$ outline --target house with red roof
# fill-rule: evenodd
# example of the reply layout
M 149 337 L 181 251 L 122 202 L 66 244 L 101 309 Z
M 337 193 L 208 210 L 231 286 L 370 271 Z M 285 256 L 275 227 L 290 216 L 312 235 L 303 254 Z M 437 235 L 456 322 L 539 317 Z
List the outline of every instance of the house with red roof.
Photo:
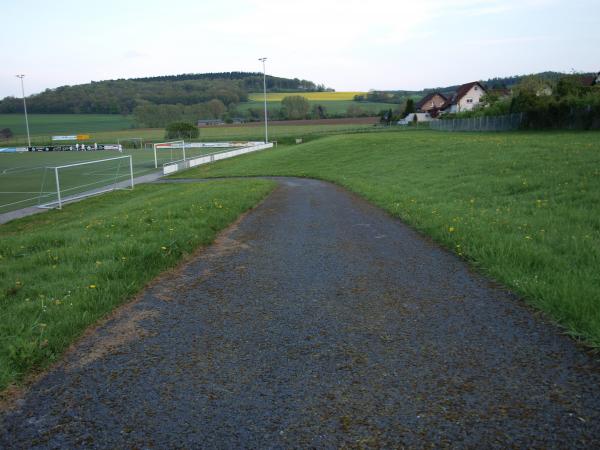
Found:
M 592 75 L 588 75 L 580 77 L 580 81 L 581 85 L 585 87 L 589 87 L 597 85 L 600 85 L 600 72 L 596 73 L 598 74 Z
M 437 110 L 441 108 L 448 100 L 446 96 L 439 92 L 432 92 L 423 97 L 415 106 L 418 112 L 429 112 L 432 110 Z
M 475 81 L 461 85 L 453 96 L 445 102 L 440 109 L 444 112 L 454 113 L 472 110 L 476 106 L 481 102 L 481 98 L 487 93 L 485 86 L 479 82 Z

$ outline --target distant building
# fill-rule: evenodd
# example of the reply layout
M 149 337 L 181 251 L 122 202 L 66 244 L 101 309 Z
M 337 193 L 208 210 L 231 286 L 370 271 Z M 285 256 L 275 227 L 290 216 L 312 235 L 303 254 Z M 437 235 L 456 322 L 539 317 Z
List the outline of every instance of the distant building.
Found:
M 481 98 L 486 94 L 486 89 L 480 82 L 472 82 L 461 85 L 456 92 L 440 109 L 444 112 L 454 113 L 471 110 L 481 102 Z
M 512 92 L 510 89 L 504 88 L 497 88 L 493 89 L 488 89 L 486 93 L 490 96 L 492 96 L 496 97 L 500 99 L 507 98 L 512 96 Z
M 223 120 L 219 119 L 200 119 L 196 122 L 198 127 L 203 127 L 220 125 L 224 125 L 225 123 Z
M 433 120 L 434 120 L 429 113 L 425 113 L 421 112 L 422 113 L 411 113 L 406 116 L 406 117 L 402 119 L 397 122 L 398 125 L 407 125 L 413 122 L 429 122 Z
M 592 75 L 588 75 L 580 77 L 580 81 L 582 85 L 582 86 L 589 87 L 593 86 L 600 85 L 600 72 L 596 73 L 598 74 Z
M 242 124 L 246 122 L 246 119 L 242 117 L 236 117 L 232 118 L 232 123 L 235 124 Z
M 538 97 L 547 96 L 551 96 L 553 92 L 553 88 L 547 85 L 541 88 L 536 91 L 536 96 Z
M 433 92 L 428 94 L 419 101 L 415 106 L 418 112 L 428 112 L 441 108 L 449 99 L 441 93 L 437 92 Z

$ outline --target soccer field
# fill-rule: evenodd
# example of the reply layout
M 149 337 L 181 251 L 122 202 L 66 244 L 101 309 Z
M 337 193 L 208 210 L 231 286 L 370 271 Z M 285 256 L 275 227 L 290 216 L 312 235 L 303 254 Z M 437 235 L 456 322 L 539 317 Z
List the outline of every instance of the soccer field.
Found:
M 71 152 L 42 152 L 8 153 L 0 154 L 0 213 L 6 212 L 43 203 L 55 194 L 54 171 L 46 168 L 77 163 L 131 155 L 134 177 L 157 171 L 154 167 L 154 154 L 152 150 L 142 150 L 138 149 L 121 152 L 111 151 Z M 66 193 L 75 193 L 104 186 L 129 178 L 129 163 L 125 160 L 116 160 L 111 162 L 79 166 L 64 171 L 61 175 L 66 177 L 65 183 L 71 191 Z M 182 152 L 178 149 L 164 149 L 159 151 L 157 157 L 159 168 L 166 162 L 182 159 Z M 216 149 L 204 148 L 186 149 L 186 156 L 190 157 L 214 152 Z

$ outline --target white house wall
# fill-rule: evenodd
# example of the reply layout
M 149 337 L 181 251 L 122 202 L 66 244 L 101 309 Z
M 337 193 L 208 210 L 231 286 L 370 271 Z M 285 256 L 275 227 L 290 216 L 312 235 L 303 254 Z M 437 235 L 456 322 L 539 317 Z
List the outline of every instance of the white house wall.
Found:
M 485 95 L 485 91 L 478 85 L 473 85 L 467 94 L 462 97 L 458 103 L 458 111 L 467 111 L 471 110 L 478 104 L 479 104 L 482 96 Z M 470 99 L 473 101 L 471 102 L 467 101 Z

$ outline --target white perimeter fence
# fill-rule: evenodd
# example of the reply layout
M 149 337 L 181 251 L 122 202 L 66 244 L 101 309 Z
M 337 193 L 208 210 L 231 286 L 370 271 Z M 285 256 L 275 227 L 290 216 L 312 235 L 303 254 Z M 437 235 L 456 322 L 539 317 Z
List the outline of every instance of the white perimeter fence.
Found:
M 273 143 L 269 143 L 251 142 L 249 146 L 209 154 L 190 158 L 186 160 L 170 162 L 163 165 L 163 175 L 171 174 L 183 170 L 220 160 L 273 147 Z M 206 143 L 201 147 L 230 147 L 233 145 L 226 145 L 230 143 L 222 143 L 214 144 Z
M 508 131 L 519 130 L 525 119 L 525 113 L 516 113 L 507 115 L 478 117 L 455 119 L 429 121 L 430 129 L 442 131 Z

